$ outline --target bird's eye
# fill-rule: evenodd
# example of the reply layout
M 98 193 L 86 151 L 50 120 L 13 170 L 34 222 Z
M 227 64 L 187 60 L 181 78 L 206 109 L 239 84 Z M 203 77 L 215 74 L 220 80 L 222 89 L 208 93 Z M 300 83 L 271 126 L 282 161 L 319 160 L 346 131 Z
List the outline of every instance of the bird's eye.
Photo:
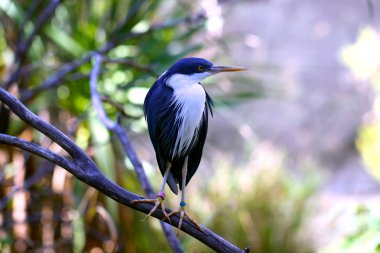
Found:
M 200 65 L 199 64 L 198 69 L 199 71 L 203 71 L 204 69 L 204 67 Z

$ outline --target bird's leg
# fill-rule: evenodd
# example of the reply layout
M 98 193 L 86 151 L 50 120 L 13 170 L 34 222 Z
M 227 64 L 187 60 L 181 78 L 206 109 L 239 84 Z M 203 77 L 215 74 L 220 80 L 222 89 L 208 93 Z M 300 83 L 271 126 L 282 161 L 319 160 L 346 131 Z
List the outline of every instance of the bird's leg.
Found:
M 164 190 L 166 182 L 170 169 L 170 167 L 168 167 L 165 172 L 161 187 L 159 193 L 157 194 L 157 198 L 153 199 L 144 199 L 134 200 L 131 202 L 135 204 L 138 203 L 152 203 L 156 204 L 154 206 L 149 213 L 144 219 L 143 221 L 147 220 L 155 211 L 158 207 L 159 206 L 160 206 L 165 217 L 163 218 L 169 220 L 169 222 L 171 222 L 170 217 L 166 212 L 164 203 L 165 195 Z
M 200 225 L 193 219 L 189 216 L 185 210 L 186 203 L 185 200 L 185 190 L 187 173 L 187 169 L 188 157 L 186 157 L 185 160 L 184 165 L 182 169 L 182 176 L 181 195 L 180 210 L 170 212 L 168 216 L 170 216 L 169 217 L 178 213 L 180 214 L 180 218 L 176 234 L 179 235 L 179 231 L 181 228 L 184 217 L 187 217 L 191 223 L 192 222 L 197 228 L 197 229 L 203 232 L 204 232 Z M 166 218 L 165 216 L 164 220 Z

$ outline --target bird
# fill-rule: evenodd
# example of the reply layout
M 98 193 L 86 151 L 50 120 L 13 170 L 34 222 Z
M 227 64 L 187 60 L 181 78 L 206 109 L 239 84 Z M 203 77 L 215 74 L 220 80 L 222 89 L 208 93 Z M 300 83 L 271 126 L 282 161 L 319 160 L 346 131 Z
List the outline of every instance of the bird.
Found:
M 181 58 L 176 62 L 156 80 L 149 90 L 144 101 L 144 114 L 147 122 L 149 135 L 155 152 L 159 169 L 163 177 L 162 185 L 155 199 L 143 199 L 133 200 L 132 203 L 154 203 L 153 207 L 144 220 L 148 219 L 160 205 L 165 219 L 171 222 L 170 217 L 176 214 L 180 215 L 177 231 L 181 229 L 183 220 L 186 216 L 199 230 L 203 231 L 201 227 L 195 220 L 191 218 L 185 210 L 185 188 L 199 167 L 208 129 L 208 121 L 210 114 L 212 117 L 214 102 L 200 82 L 210 76 L 223 72 L 244 71 L 248 68 L 241 67 L 216 65 L 206 59 L 194 57 Z M 164 188 L 167 183 L 172 192 L 178 195 L 178 187 L 181 191 L 180 208 L 168 214 L 165 210 L 165 197 Z

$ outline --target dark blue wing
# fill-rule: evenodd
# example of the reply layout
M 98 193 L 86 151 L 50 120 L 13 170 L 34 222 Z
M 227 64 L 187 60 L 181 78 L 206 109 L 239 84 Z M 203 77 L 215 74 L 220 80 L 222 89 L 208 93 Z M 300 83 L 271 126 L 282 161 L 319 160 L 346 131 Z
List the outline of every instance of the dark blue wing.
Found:
M 175 116 L 173 115 L 174 111 L 167 109 L 170 108 L 173 95 L 173 90 L 162 84 L 159 80 L 155 82 L 149 91 L 144 102 L 144 111 L 148 126 L 149 135 L 156 153 L 156 156 L 160 171 L 163 176 L 165 173 L 170 155 L 170 148 L 174 146 L 176 135 L 178 131 L 175 131 Z M 178 194 L 177 180 L 176 180 L 171 172 L 168 177 L 167 182 L 171 189 L 176 194 Z

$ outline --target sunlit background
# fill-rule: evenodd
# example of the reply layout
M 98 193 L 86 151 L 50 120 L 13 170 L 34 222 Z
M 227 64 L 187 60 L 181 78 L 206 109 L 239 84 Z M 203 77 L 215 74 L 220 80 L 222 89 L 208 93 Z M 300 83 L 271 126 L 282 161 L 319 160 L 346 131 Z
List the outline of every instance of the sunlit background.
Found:
M 86 56 L 88 52 L 99 49 L 111 40 L 118 42 L 105 55 L 110 59 L 103 66 L 99 89 L 103 96 L 104 105 L 110 117 L 116 118 L 119 114 L 149 177 L 158 191 L 161 179 L 143 116 L 142 106 L 146 93 L 157 77 L 179 58 L 186 56 L 200 56 L 219 64 L 249 67 L 249 71 L 236 74 L 227 74 L 206 79 L 204 86 L 215 102 L 215 113 L 212 119 L 201 165 L 187 188 L 188 212 L 198 221 L 241 248 L 250 246 L 253 253 L 363 253 L 380 252 L 380 34 L 380 4 L 372 0 L 331 1 L 327 0 L 242 0 L 154 1 L 102 0 L 79 1 L 69 0 L 60 4 L 53 17 L 35 38 L 23 64 L 26 70 L 21 79 L 9 88 L 35 113 L 68 135 L 95 160 L 106 176 L 128 190 L 144 196 L 130 162 L 121 149 L 117 139 L 102 125 L 91 107 L 89 84 L 90 61 L 66 75 L 63 81 L 47 89 L 43 89 L 28 97 L 28 91 L 32 91 L 63 66 Z M 72 177 L 68 172 L 41 159 L 3 144 L 0 148 L 0 252 L 170 252 L 158 221 L 153 219 L 141 223 L 145 215 L 118 204 Z M 18 41 L 31 33 L 38 18 L 48 1 L 0 0 L 0 78 L 5 80 L 14 67 L 15 52 Z M 2 111 L 1 131 L 42 145 L 63 154 L 59 147 L 41 134 L 24 124 L 13 114 L 7 122 L 6 112 Z M 187 234 L 181 234 L 179 238 L 186 252 L 210 252 L 209 248 Z M 180 198 L 167 190 L 167 205 L 174 210 L 179 204 Z

